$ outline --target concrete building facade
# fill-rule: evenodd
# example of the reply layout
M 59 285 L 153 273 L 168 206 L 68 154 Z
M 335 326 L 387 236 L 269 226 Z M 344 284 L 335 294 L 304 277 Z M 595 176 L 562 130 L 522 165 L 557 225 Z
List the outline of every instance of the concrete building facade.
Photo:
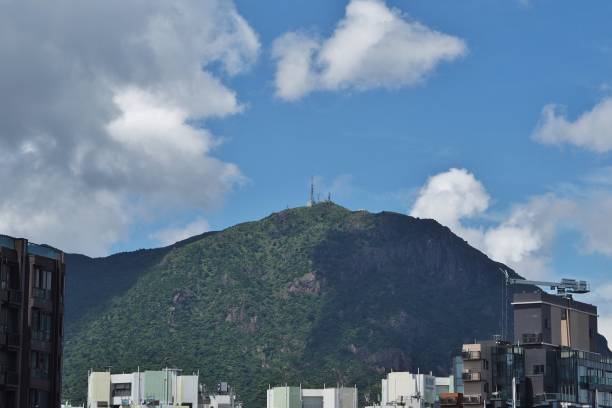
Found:
M 433 407 L 437 398 L 436 389 L 436 377 L 431 374 L 425 374 L 405 372 L 391 372 L 382 380 L 381 389 L 381 406 L 404 406 L 410 408 L 416 408 Z
M 64 254 L 55 248 L 31 243 L 27 240 L 0 235 L 0 407 L 37 408 L 55 408 L 60 406 L 63 331 L 65 270 Z
M 180 375 L 180 370 L 170 369 L 165 369 L 158 371 L 147 371 L 124 374 L 112 374 L 108 372 L 90 372 L 88 378 L 88 389 L 87 408 L 111 408 L 149 406 L 164 407 L 187 407 L 196 408 L 201 405 L 200 388 L 199 380 L 197 375 Z
M 577 301 L 567 296 L 556 296 L 537 291 L 537 292 L 515 294 L 512 304 L 514 308 L 514 339 L 512 343 L 500 339 L 478 342 L 474 344 L 464 344 L 462 349 L 464 394 L 463 405 L 502 407 L 515 396 L 517 407 L 612 407 L 612 360 L 598 353 L 597 332 L 597 307 Z
M 310 389 L 304 389 L 300 387 L 289 386 L 269 388 L 267 392 L 267 408 L 357 408 L 358 400 L 357 388 L 340 387 L 336 388 Z

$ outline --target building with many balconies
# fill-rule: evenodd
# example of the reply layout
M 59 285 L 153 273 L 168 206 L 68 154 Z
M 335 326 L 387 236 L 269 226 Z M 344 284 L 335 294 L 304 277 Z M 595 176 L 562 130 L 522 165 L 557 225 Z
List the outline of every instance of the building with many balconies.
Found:
M 23 407 L 54 408 L 60 406 L 63 323 L 63 299 L 65 279 L 64 253 L 50 246 L 33 244 L 26 240 L 0 235 L 0 407 Z
M 577 301 L 567 296 L 556 296 L 539 291 L 515 294 L 512 304 L 514 308 L 514 342 L 503 341 L 501 338 L 462 345 L 463 370 L 462 379 L 464 384 L 463 405 L 499 407 L 504 406 L 514 398 L 518 407 L 612 407 L 612 360 L 601 353 L 597 339 L 597 307 Z

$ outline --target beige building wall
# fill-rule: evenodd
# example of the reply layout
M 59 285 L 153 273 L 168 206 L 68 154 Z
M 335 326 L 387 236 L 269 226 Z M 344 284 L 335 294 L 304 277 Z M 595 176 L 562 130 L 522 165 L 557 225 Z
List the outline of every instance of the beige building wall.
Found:
M 93 372 L 89 374 L 88 383 L 88 408 L 98 408 L 102 406 L 110 407 L 110 402 L 111 374 L 108 372 Z

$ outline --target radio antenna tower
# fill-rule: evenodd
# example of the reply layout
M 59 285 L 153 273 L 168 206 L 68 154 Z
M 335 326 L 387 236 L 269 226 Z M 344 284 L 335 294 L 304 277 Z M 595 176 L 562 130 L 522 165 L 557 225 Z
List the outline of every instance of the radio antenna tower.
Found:
M 310 196 L 308 204 L 309 207 L 313 206 L 315 204 L 314 193 L 314 177 L 311 177 Z

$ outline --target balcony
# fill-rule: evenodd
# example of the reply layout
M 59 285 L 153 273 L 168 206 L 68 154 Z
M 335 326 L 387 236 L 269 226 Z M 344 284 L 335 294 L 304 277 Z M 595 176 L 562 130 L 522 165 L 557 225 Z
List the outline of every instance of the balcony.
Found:
M 464 371 L 462 374 L 462 378 L 464 382 L 477 382 L 482 380 L 482 377 L 480 372 L 470 371 Z
M 42 379 L 44 380 L 49 379 L 49 370 L 45 368 L 32 368 L 31 371 L 31 375 L 33 379 Z
M 543 342 L 543 338 L 542 333 L 525 333 L 523 334 L 522 335 L 522 344 L 539 344 Z
M 32 291 L 32 294 L 33 298 L 47 302 L 51 300 L 51 297 L 52 293 L 50 290 L 34 287 Z
M 465 394 L 467 395 L 463 395 L 463 404 L 466 405 L 482 405 L 482 396 L 479 394 Z
M 4 324 L 0 324 L 0 348 L 1 348 L 7 345 L 7 338 L 8 326 Z
M 45 342 L 47 343 L 51 341 L 51 332 L 47 331 L 39 331 L 35 330 L 33 331 L 32 332 L 32 340 L 35 341 L 41 342 Z
M 465 360 L 480 360 L 481 358 L 481 351 L 477 351 L 463 350 L 462 353 L 462 359 Z
M 8 333 L 7 336 L 7 345 L 10 347 L 20 347 L 21 345 L 21 337 L 19 334 L 13 333 Z
M 552 402 L 560 401 L 560 394 L 554 393 L 546 393 L 544 394 L 539 394 L 535 396 L 534 395 L 533 403 L 534 405 L 545 404 Z
M 31 341 L 31 345 L 32 349 L 40 351 L 49 352 L 51 347 L 51 332 L 43 331 L 32 331 Z
M 593 388 L 597 386 L 608 386 L 612 387 L 612 378 L 599 377 L 595 376 L 581 376 L 580 379 L 580 384 L 586 386 L 590 388 Z
M 8 291 L 8 300 L 10 303 L 17 304 L 21 304 L 23 296 L 21 291 L 13 289 L 12 289 Z
M 10 370 L 5 366 L 0 366 L 0 385 L 17 386 L 18 384 L 18 373 L 15 371 Z

